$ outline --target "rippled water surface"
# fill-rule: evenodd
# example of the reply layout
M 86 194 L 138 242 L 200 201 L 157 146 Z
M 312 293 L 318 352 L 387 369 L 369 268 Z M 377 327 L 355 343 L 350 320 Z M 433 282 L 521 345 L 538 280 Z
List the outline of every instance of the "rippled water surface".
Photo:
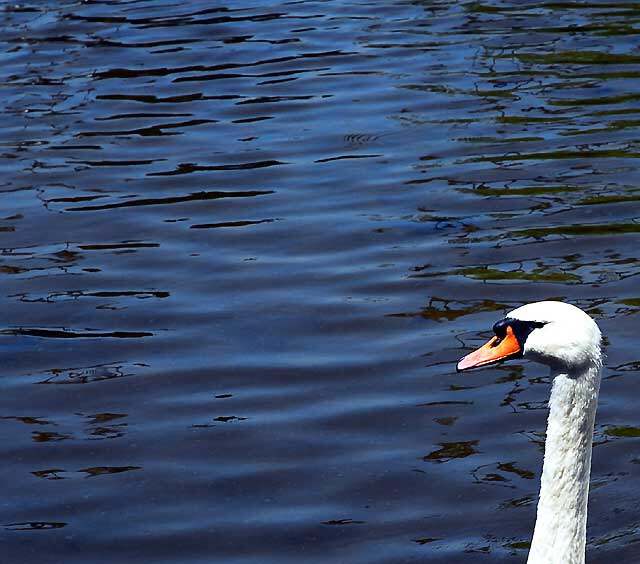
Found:
M 607 360 L 596 427 L 587 562 L 637 563 L 640 537 L 640 421 L 637 392 L 640 249 L 640 8 L 637 2 L 375 1 L 206 2 L 202 0 L 27 0 L 1 6 L 2 137 L 0 294 L 3 300 L 0 346 L 3 362 L 0 399 L 3 561 L 15 563 L 172 562 L 355 564 L 524 562 L 532 529 L 541 466 L 549 382 L 541 367 L 523 362 L 457 375 L 454 361 L 485 339 L 492 323 L 522 303 L 548 298 L 569 300 L 595 315 L 607 337 Z

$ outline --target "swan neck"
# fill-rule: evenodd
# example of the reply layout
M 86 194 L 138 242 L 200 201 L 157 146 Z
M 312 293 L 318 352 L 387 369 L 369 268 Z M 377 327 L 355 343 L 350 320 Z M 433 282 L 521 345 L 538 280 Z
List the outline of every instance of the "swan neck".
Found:
M 572 372 L 552 369 L 553 384 L 549 404 L 549 413 L 539 500 L 535 528 L 527 564 L 584 564 L 585 556 L 587 512 L 593 433 L 601 373 L 601 368 L 599 360 L 581 371 Z

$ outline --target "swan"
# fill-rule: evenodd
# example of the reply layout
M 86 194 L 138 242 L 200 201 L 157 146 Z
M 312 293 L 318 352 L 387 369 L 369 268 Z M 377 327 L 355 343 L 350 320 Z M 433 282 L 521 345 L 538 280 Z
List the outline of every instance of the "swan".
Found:
M 544 457 L 537 513 L 527 564 L 585 564 L 587 508 L 594 424 L 602 369 L 601 334 L 597 324 L 582 310 L 568 303 L 552 301 L 543 301 L 525 305 L 514 310 L 493 326 L 495 336 L 483 346 L 462 358 L 457 365 L 458 372 L 515 358 L 529 359 L 549 366 L 552 380 Z

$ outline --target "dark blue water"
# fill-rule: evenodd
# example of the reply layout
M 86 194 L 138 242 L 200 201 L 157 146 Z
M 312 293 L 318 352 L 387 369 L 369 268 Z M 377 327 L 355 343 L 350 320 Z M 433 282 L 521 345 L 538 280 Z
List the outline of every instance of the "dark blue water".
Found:
M 2 561 L 14 563 L 162 562 L 395 564 L 400 563 L 524 562 L 531 535 L 541 466 L 549 382 L 539 366 L 522 363 L 456 375 L 454 361 L 485 339 L 494 321 L 522 303 L 549 298 L 568 300 L 595 316 L 607 337 L 607 358 L 596 429 L 586 561 L 634 563 L 640 538 L 640 422 L 637 405 L 640 232 L 640 9 L 635 2 L 393 1 L 205 2 L 201 0 L 25 1 L 0 7 L 2 114 L 0 210 L 0 295 L 2 299 L 0 407 Z

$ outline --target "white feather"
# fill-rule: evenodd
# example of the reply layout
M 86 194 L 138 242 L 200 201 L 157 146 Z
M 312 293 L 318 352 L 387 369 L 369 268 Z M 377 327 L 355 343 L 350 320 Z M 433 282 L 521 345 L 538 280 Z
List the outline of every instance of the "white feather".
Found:
M 527 564 L 584 564 L 586 535 L 587 511 L 593 432 L 601 374 L 602 360 L 600 346 L 601 334 L 595 322 L 579 308 L 565 303 L 548 301 L 529 304 L 512 311 L 507 317 L 521 320 L 544 322 L 545 326 L 533 330 L 527 338 L 524 347 L 524 357 L 550 366 L 553 381 L 550 399 L 545 451 L 536 522 Z

